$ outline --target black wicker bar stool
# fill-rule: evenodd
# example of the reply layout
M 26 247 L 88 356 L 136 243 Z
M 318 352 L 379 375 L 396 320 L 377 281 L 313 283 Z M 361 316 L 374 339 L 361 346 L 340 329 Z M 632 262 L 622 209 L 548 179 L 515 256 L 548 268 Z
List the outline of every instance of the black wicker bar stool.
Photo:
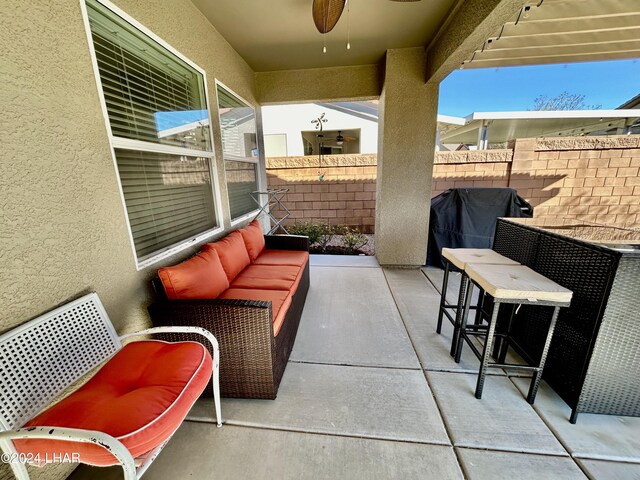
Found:
M 533 405 L 538 388 L 560 308 L 570 306 L 572 292 L 525 266 L 519 265 L 466 264 L 465 271 L 470 282 L 465 295 L 464 307 L 461 321 L 455 360 L 459 363 L 463 345 L 467 343 L 476 356 L 481 362 L 479 370 L 475 394 L 476 398 L 481 399 L 487 368 L 501 368 L 533 371 L 533 376 L 527 397 L 529 403 Z M 539 364 L 535 366 L 505 363 L 508 345 L 514 341 L 510 337 L 511 327 L 519 308 L 513 308 L 504 334 L 496 334 L 495 329 L 501 304 L 552 306 L 554 310 L 551 322 L 547 334 Z M 494 306 L 487 328 L 482 330 L 468 328 L 467 319 L 470 308 L 471 296 L 475 284 L 494 299 Z M 489 358 L 495 335 L 502 338 L 496 363 L 490 363 Z M 485 335 L 482 353 L 471 340 L 472 336 Z
M 458 249 L 446 248 L 442 248 L 442 256 L 445 267 L 439 309 L 436 332 L 441 334 L 443 315 L 452 323 L 454 330 L 450 353 L 452 357 L 456 355 L 456 349 L 458 344 L 459 328 L 461 320 L 465 297 L 469 281 L 465 271 L 466 263 L 485 264 L 512 265 L 519 265 L 519 263 L 504 256 L 490 249 L 456 248 Z M 446 304 L 446 298 L 450 269 L 452 264 L 461 271 L 461 278 L 457 304 Z M 480 319 L 481 303 L 484 295 L 480 292 L 478 299 L 478 305 L 469 307 L 471 309 L 476 311 L 476 325 L 479 325 Z M 454 312 L 453 316 L 449 313 L 448 308 Z

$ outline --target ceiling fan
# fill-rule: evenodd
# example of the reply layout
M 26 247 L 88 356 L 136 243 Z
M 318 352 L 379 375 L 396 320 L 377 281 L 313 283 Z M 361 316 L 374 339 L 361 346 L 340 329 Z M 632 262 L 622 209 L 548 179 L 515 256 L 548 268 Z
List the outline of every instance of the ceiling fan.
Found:
M 312 11 L 312 16 L 316 27 L 319 32 L 324 35 L 332 30 L 338 22 L 346 5 L 349 14 L 349 5 L 351 0 L 313 0 Z M 391 1 L 401 3 L 416 2 L 421 0 L 389 0 Z M 350 43 L 347 39 L 347 49 L 350 50 Z M 323 48 L 323 53 L 326 53 L 326 44 Z
M 338 131 L 338 135 L 335 137 L 335 141 L 337 145 L 341 145 L 345 142 L 350 142 L 356 140 L 354 137 L 346 136 L 342 136 L 342 131 Z

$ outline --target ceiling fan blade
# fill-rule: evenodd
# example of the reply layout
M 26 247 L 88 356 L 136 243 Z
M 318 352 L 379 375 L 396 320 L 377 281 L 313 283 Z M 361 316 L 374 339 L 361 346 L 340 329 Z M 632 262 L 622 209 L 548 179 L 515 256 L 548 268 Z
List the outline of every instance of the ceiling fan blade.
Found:
M 347 0 L 314 0 L 312 7 L 312 16 L 316 27 L 320 33 L 328 33 L 335 27 L 344 9 Z

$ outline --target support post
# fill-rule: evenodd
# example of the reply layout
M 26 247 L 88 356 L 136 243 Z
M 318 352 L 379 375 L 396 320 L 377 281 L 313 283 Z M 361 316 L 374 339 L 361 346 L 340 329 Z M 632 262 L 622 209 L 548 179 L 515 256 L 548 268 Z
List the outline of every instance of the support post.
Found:
M 438 83 L 424 84 L 425 61 L 424 48 L 388 49 L 386 59 L 384 84 L 380 100 L 376 211 L 376 254 L 380 265 L 417 267 L 425 264 L 428 233 L 428 222 L 430 203 L 432 175 L 435 153 L 438 97 Z

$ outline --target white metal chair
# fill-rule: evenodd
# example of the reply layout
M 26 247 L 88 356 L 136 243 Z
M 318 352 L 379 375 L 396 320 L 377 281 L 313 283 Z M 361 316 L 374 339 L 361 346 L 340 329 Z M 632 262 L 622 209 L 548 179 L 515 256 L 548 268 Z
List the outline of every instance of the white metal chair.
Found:
M 108 450 L 122 466 L 125 480 L 139 479 L 169 440 L 142 456 L 134 459 L 128 449 L 117 439 L 103 432 L 57 427 L 41 427 L 19 428 L 42 410 L 46 408 L 67 389 L 99 365 L 112 357 L 123 347 L 122 340 L 135 336 L 172 332 L 201 334 L 213 347 L 213 384 L 217 426 L 222 427 L 220 403 L 219 376 L 219 351 L 217 339 L 207 330 L 196 327 L 159 327 L 147 329 L 119 337 L 96 293 L 91 293 L 26 323 L 0 336 L 0 449 L 12 459 L 21 459 L 13 444 L 13 440 L 43 438 L 96 444 Z M 11 466 L 17 480 L 29 480 L 25 464 L 19 461 L 12 461 Z

